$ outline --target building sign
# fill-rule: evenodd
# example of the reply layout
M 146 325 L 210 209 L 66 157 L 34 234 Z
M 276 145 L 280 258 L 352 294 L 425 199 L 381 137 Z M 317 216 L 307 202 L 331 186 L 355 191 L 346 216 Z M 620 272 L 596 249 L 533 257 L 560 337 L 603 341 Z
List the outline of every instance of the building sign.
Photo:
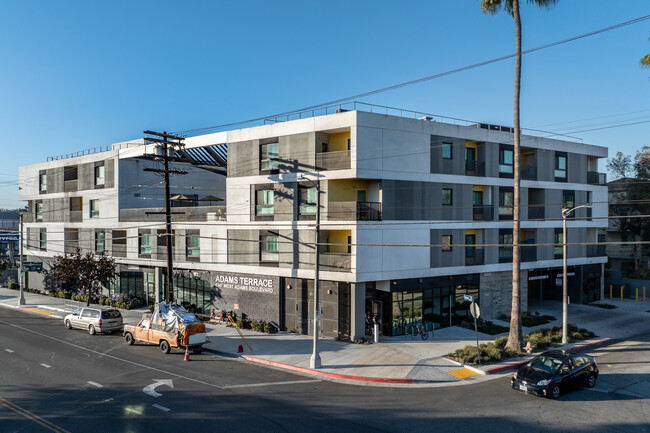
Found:
M 215 279 L 215 285 L 223 289 L 231 289 L 263 293 L 271 294 L 274 293 L 274 282 L 273 278 L 263 277 L 260 276 L 256 277 L 252 277 L 236 275 L 218 275 Z
M 540 280 L 547 279 L 550 277 L 547 275 L 542 275 L 538 276 L 535 276 L 529 277 L 529 281 Z
M 4 242 L 19 241 L 20 239 L 20 235 L 18 234 L 2 234 L 4 235 L 0 235 L 0 241 Z

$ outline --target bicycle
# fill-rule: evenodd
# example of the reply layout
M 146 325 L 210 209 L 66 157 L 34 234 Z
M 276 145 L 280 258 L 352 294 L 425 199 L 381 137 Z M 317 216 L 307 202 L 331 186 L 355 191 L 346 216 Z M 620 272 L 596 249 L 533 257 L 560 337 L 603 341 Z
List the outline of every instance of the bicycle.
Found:
M 411 327 L 411 332 L 412 338 L 413 338 L 419 334 L 420 334 L 422 340 L 427 340 L 429 335 L 427 331 L 425 330 L 424 325 L 420 322 L 415 322 L 410 325 Z

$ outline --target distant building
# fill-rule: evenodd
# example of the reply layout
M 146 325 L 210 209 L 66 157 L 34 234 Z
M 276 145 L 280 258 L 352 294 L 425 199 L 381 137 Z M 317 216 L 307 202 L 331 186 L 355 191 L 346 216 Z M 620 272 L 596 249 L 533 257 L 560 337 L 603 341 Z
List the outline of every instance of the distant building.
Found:
M 363 337 L 365 312 L 374 308 L 381 316 L 384 335 L 401 335 L 407 323 L 423 320 L 438 328 L 459 323 L 469 317 L 469 304 L 463 297 L 470 294 L 480 304 L 482 316 L 489 319 L 510 313 L 512 262 L 513 136 L 511 128 L 473 123 L 356 103 L 353 110 L 315 116 L 311 111 L 289 119 L 268 119 L 265 125 L 186 138 L 183 164 L 192 174 L 172 178 L 172 194 L 183 195 L 174 220 L 175 299 L 208 314 L 211 308 L 231 310 L 278 323 L 281 328 L 305 334 L 313 331 L 316 200 L 320 189 L 320 292 L 323 336 L 347 339 Z M 161 210 L 163 197 L 160 179 L 141 169 L 157 164 L 153 145 L 116 144 L 111 151 L 51 161 L 20 168 L 21 199 L 28 201 L 31 218 L 27 224 L 30 259 L 47 261 L 53 255 L 79 247 L 113 255 L 120 263 L 118 284 L 112 289 L 156 299 L 163 287 L 165 260 L 163 216 L 148 215 L 146 211 Z M 522 309 L 526 311 L 529 300 L 560 299 L 562 275 L 562 209 L 592 202 L 593 208 L 578 209 L 568 223 L 568 280 L 571 303 L 591 302 L 603 297 L 605 250 L 596 244 L 607 228 L 607 187 L 597 169 L 599 159 L 608 157 L 606 148 L 538 131 L 523 131 L 521 150 L 521 268 Z M 216 204 L 199 201 L 209 195 L 226 200 Z M 42 284 L 30 276 L 30 285 Z
M 18 259 L 19 255 L 19 241 L 2 239 L 3 236 L 10 235 L 14 236 L 19 234 L 19 225 L 20 217 L 19 210 L 0 210 L 0 256 Z

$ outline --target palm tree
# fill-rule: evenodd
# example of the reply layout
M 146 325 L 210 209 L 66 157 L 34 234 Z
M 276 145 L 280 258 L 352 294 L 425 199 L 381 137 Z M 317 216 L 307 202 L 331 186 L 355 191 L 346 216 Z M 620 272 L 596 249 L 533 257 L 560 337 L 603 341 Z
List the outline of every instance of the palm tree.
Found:
M 520 353 L 522 352 L 523 335 L 521 322 L 520 299 L 520 262 L 519 247 L 520 229 L 519 214 L 520 192 L 520 175 L 519 171 L 520 159 L 520 116 L 519 112 L 520 104 L 521 54 L 521 23 L 519 7 L 519 0 L 481 0 L 481 9 L 485 14 L 495 15 L 502 6 L 513 18 L 515 23 L 516 37 L 516 56 L 514 102 L 514 174 L 513 235 L 512 239 L 513 247 L 512 302 L 511 313 L 510 330 L 506 348 L 512 349 Z M 527 0 L 541 7 L 549 7 L 555 4 L 558 0 Z

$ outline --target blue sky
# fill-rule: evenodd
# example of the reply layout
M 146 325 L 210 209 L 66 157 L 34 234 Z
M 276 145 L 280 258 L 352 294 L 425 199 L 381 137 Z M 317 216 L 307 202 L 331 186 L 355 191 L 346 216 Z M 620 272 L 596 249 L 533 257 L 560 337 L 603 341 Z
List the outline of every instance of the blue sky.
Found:
M 508 15 L 484 16 L 478 0 L 432 1 L 195 1 L 189 2 L 167 1 L 0 1 L 3 24 L 0 28 L 0 120 L 2 157 L 0 161 L 0 208 L 18 208 L 18 166 L 46 161 L 47 157 L 141 137 L 144 129 L 178 131 L 250 119 L 321 103 L 514 53 L 514 23 Z M 640 68 L 639 59 L 650 51 L 650 20 L 526 55 L 523 60 L 521 126 L 564 133 L 650 120 L 650 70 Z M 508 60 L 366 98 L 366 102 L 497 124 L 512 125 L 514 60 Z M 649 0 L 561 0 L 550 10 L 541 10 L 524 2 L 522 8 L 524 50 L 650 14 Z M 620 150 L 630 155 L 649 143 L 650 122 L 636 125 L 574 134 L 590 143 L 609 147 L 611 156 Z

